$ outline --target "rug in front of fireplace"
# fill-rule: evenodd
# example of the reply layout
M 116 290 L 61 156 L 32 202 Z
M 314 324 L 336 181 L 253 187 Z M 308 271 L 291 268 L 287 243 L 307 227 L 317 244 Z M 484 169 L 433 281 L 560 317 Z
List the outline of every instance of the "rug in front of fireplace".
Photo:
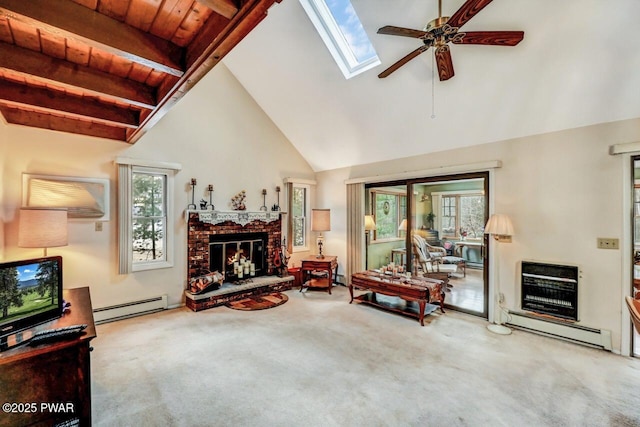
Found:
M 279 292 L 274 292 L 269 294 L 257 295 L 231 302 L 226 304 L 227 307 L 237 310 L 250 311 L 267 309 L 279 306 L 288 301 L 288 297 L 286 294 Z

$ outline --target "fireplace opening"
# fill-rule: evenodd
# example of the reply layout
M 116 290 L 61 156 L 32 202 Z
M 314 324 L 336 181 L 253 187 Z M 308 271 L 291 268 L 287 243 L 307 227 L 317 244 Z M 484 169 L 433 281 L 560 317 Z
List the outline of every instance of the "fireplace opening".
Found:
M 247 278 L 253 276 L 261 276 L 267 274 L 267 249 L 268 233 L 232 233 L 234 234 L 214 235 L 209 235 L 209 265 L 210 271 L 217 271 L 224 272 L 226 281 L 234 281 L 240 279 L 237 268 L 238 264 L 244 260 L 253 265 L 253 268 L 242 274 L 242 278 Z
M 522 261 L 522 276 L 521 285 L 522 297 L 521 301 L 522 309 L 531 311 L 536 313 L 545 314 L 576 321 L 578 320 L 578 285 L 579 269 L 575 266 L 548 264 Z

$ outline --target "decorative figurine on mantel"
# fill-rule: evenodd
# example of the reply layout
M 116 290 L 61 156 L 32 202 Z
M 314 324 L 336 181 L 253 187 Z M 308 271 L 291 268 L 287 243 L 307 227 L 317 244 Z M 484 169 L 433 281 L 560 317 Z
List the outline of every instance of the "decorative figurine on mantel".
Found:
M 202 210 L 206 210 L 207 206 L 207 201 L 205 199 L 201 199 L 199 203 L 200 205 L 200 209 Z
M 271 211 L 277 212 L 280 211 L 279 200 L 279 195 L 281 190 L 280 186 L 276 186 L 276 188 L 275 190 L 277 194 L 277 203 L 272 206 Z
M 245 200 L 246 198 L 246 192 L 247 191 L 243 190 L 241 192 L 232 197 L 231 202 L 231 204 L 234 210 L 242 210 L 242 211 L 246 210 Z

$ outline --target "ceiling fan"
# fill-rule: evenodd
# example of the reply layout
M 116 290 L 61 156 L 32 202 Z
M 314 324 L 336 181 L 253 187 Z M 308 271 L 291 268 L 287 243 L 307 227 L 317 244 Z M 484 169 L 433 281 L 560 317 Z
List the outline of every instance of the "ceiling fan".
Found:
M 450 17 L 442 17 L 442 0 L 439 0 L 439 17 L 429 22 L 423 30 L 417 30 L 392 26 L 386 26 L 379 29 L 377 33 L 421 39 L 424 44 L 411 52 L 378 75 L 379 78 L 385 78 L 411 60 L 434 46 L 439 78 L 442 82 L 454 76 L 454 70 L 448 43 L 511 46 L 517 45 L 524 37 L 524 31 L 478 31 L 460 32 L 459 29 L 493 0 L 468 0 Z

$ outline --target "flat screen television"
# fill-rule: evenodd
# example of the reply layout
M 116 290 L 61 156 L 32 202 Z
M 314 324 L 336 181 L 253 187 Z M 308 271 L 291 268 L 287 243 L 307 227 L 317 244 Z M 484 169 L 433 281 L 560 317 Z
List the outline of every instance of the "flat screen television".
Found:
M 62 257 L 58 256 L 47 257 L 2 263 L 0 263 L 0 349 L 6 349 L 8 336 L 61 316 L 62 312 L 62 291 L 63 287 L 62 274 Z

